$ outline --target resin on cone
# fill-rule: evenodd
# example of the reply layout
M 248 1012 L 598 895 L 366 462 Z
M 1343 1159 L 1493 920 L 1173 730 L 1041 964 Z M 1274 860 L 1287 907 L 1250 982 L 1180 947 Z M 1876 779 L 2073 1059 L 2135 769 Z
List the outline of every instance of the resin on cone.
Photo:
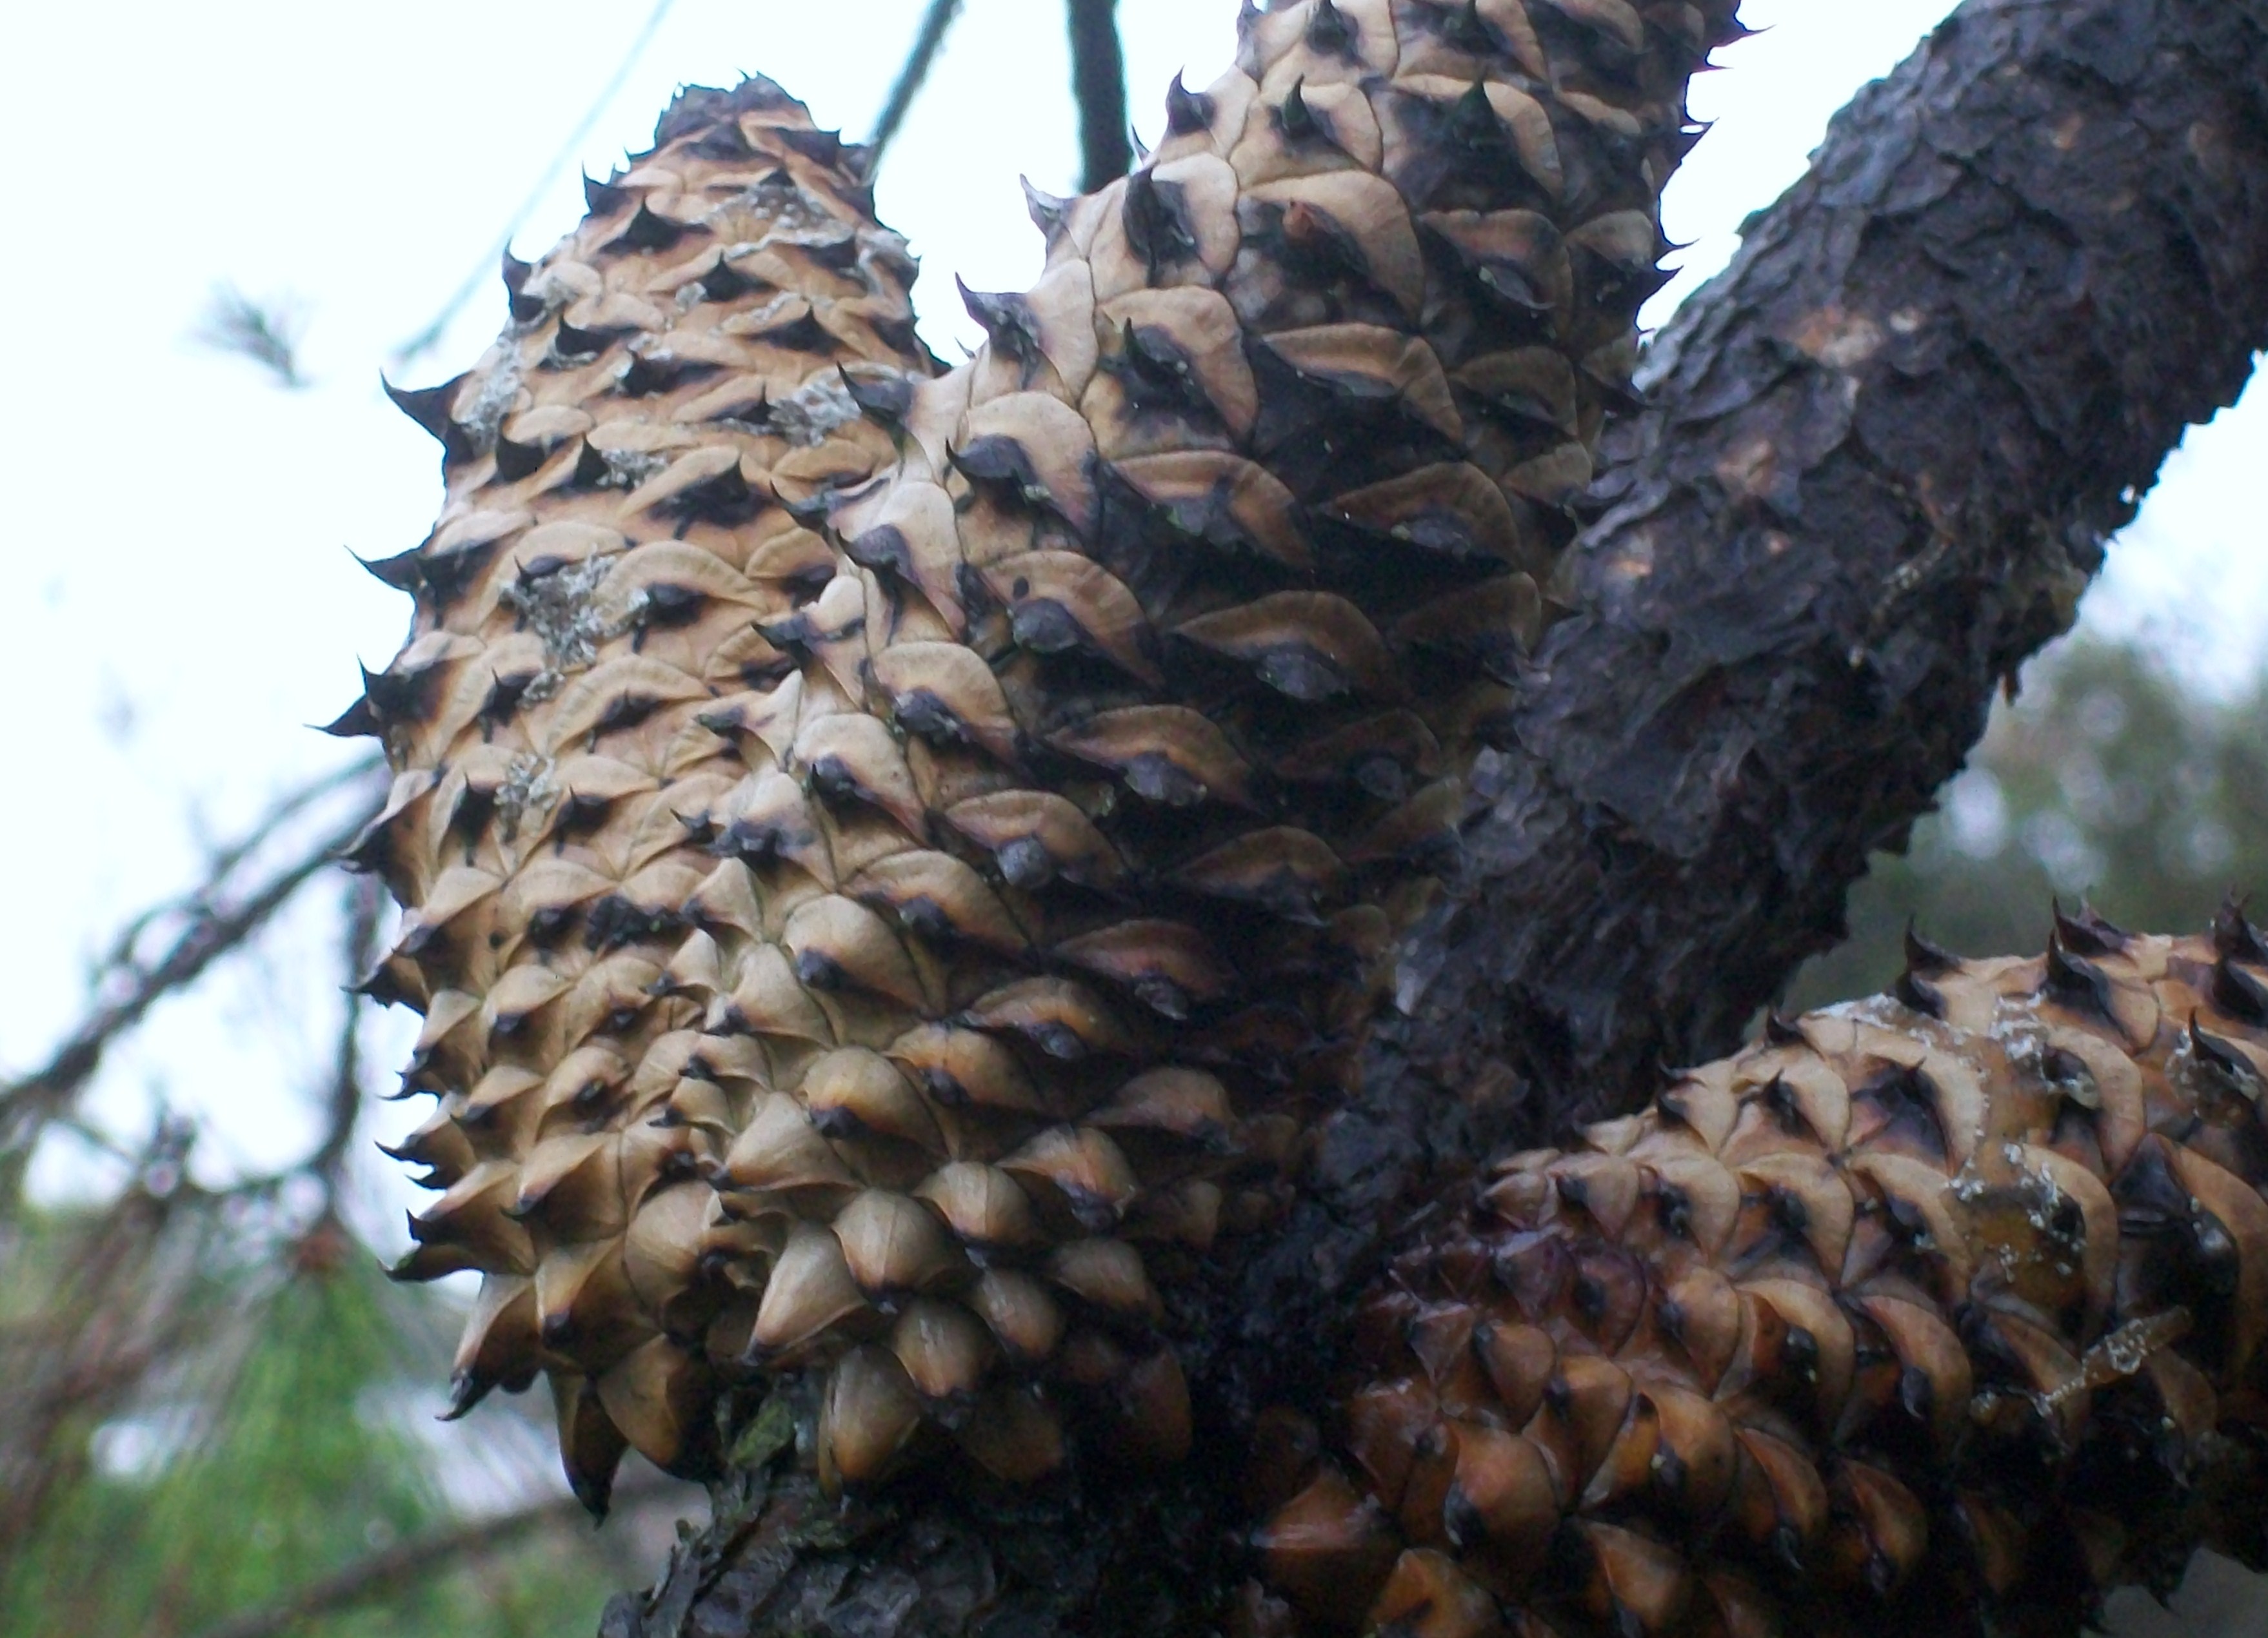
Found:
M 1625 391 L 1638 304 L 1658 285 L 1658 191 L 1688 144 L 1684 83 L 1731 25 L 1729 3 L 1304 1 L 1245 15 L 1238 66 L 1202 94 L 1174 86 L 1165 141 L 1136 174 L 1074 202 L 1034 196 L 1049 265 L 1031 292 L 965 297 L 990 339 L 968 364 L 936 378 L 910 331 L 903 244 L 869 219 L 858 159 L 768 82 L 684 97 L 630 171 L 592 189 L 585 224 L 537 267 L 509 268 L 513 327 L 470 376 L 403 401 L 443 441 L 450 500 L 432 538 L 379 571 L 418 598 L 413 639 L 339 727 L 381 734 L 400 777 L 364 848 L 409 912 L 375 987 L 426 1016 L 408 1083 L 440 1105 L 402 1152 L 431 1172 L 407 1275 L 479 1269 L 485 1282 L 458 1365 L 459 1403 L 550 1375 L 571 1473 L 597 1500 L 625 1447 L 684 1471 L 705 1462 L 721 1385 L 798 1375 L 813 1385 L 821 1473 L 854 1486 L 943 1444 L 1017 1480 L 1052 1470 L 1083 1438 L 1117 1460 L 1174 1461 L 1190 1426 L 1167 1297 L 1227 1237 L 1264 1233 L 1299 1186 L 1305 1135 L 1345 1086 L 1403 937 L 1455 868 L 1468 768 L 1513 702 L 1606 408 Z

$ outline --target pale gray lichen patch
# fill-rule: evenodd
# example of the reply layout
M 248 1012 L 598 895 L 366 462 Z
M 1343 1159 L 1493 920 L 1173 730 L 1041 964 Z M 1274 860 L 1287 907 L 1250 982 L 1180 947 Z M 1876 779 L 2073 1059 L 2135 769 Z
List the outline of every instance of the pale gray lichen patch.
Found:
M 2078 1270 L 2087 1249 L 2084 1216 L 2043 1163 L 2030 1164 L 2024 1146 L 2012 1142 L 2004 1145 L 2004 1158 L 2016 1173 L 2013 1189 L 2030 1227 L 2039 1235 L 2039 1248 L 2031 1254 L 2033 1260 L 2050 1266 L 2057 1274 L 2067 1277 Z
M 753 331 L 760 331 L 769 327 L 786 310 L 799 303 L 807 303 L 809 298 L 802 292 L 782 290 L 760 305 L 736 318 L 735 325 L 744 325 Z
M 500 838 L 508 844 L 515 839 L 524 819 L 541 813 L 556 802 L 561 791 L 555 780 L 556 764 L 551 758 L 524 751 L 513 756 L 506 766 L 505 776 L 495 797 L 495 809 Z
M 568 352 L 561 349 L 556 334 L 546 345 L 544 366 L 553 369 L 573 369 L 584 367 L 596 362 L 601 355 L 599 351 Z
M 911 251 L 909 242 L 893 230 L 872 226 L 860 231 L 858 272 L 869 290 L 879 292 L 902 285 L 910 285 L 918 275 L 919 262 Z
M 775 173 L 718 205 L 704 217 L 703 224 L 727 242 L 722 256 L 728 262 L 776 243 L 813 248 L 836 246 L 851 240 L 858 232 L 857 224 L 836 215 L 823 199 L 810 194 L 785 177 Z
M 668 458 L 658 452 L 620 448 L 598 449 L 606 470 L 597 480 L 598 487 L 634 489 L 665 471 L 669 464 Z
M 1990 1192 L 1991 1186 L 1977 1167 L 1977 1157 L 1973 1155 L 1947 1182 L 1947 1192 L 1955 1200 L 1965 1205 L 1974 1205 L 1984 1200 Z
M 598 594 L 612 570 L 610 559 L 594 556 L 505 588 L 501 600 L 519 615 L 521 628 L 534 634 L 543 644 L 547 664 L 521 695 L 526 702 L 540 701 L 556 694 L 567 674 L 593 665 L 601 644 L 631 628 L 643 611 L 645 593 L 637 591 L 614 607 L 603 606 Z
M 2018 1209 L 2038 1238 L 2021 1252 L 2003 1244 L 1991 1247 L 1989 1255 L 2005 1277 L 2011 1278 L 2024 1266 L 2044 1267 L 2064 1279 L 2075 1274 L 2082 1266 L 2086 1251 L 2086 1221 L 2044 1162 L 2035 1162 L 2022 1143 L 2006 1140 L 1998 1148 L 2004 1175 L 1989 1177 L 1982 1164 L 1990 1152 L 1981 1147 L 1948 1182 L 1947 1192 L 1957 1201 L 1972 1208 L 1992 1206 Z
M 773 402 L 769 408 L 768 424 L 770 430 L 799 447 L 815 447 L 838 429 L 862 420 L 864 415 L 839 375 L 817 375 L 808 379 L 790 394 Z
M 2049 1028 L 2029 1003 L 2016 997 L 2001 996 L 1985 1036 L 2001 1049 L 2013 1068 L 2084 1108 L 2099 1111 L 2102 1105 L 2102 1095 L 2092 1068 L 2078 1054 L 2056 1049 Z
M 2080 1359 L 2078 1370 L 2064 1382 L 2033 1398 L 2042 1409 L 2052 1412 L 2076 1396 L 2138 1375 L 2146 1368 L 2151 1358 L 2186 1335 L 2194 1323 L 2187 1308 L 2176 1308 L 2133 1319 L 2099 1340 Z
M 856 235 L 856 225 L 835 214 L 823 201 L 792 182 L 776 177 L 758 185 L 745 195 L 753 208 L 773 219 L 765 239 L 805 246 L 823 246 L 843 243 Z
M 471 436 L 477 449 L 484 452 L 493 449 L 504 420 L 516 406 L 522 386 L 521 360 L 517 348 L 496 349 L 493 364 L 480 379 L 471 402 L 455 417 Z

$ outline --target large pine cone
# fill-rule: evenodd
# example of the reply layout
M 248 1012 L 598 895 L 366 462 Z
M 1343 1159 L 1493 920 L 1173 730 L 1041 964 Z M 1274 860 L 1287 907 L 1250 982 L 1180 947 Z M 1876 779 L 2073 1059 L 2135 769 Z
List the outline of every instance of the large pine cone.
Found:
M 2268 1328 L 2268 944 L 2232 910 L 2212 941 L 2129 937 L 2092 917 L 2064 922 L 2043 959 L 1957 962 L 1920 944 L 1896 995 L 1782 1024 L 1740 1056 L 1684 1076 L 1647 1113 L 1591 1128 L 1578 1150 L 1527 1154 L 1499 1166 L 1467 1216 L 1407 1252 L 1363 1310 L 1332 1455 L 1314 1460 L 1312 1426 L 1276 1415 L 1256 1480 L 1284 1500 L 1260 1537 L 1273 1594 L 1253 1593 L 1245 1614 L 1255 1631 L 1368 1630 L 1426 1638 L 1740 1638 L 1771 1633 L 2075 1633 L 2110 1585 L 2171 1578 L 2201 1538 L 2260 1557 Z
M 433 538 L 381 571 L 418 597 L 414 637 L 341 726 L 381 732 L 400 778 L 364 849 L 411 912 L 377 986 L 427 1017 L 409 1083 L 441 1103 L 406 1150 L 443 1192 L 414 1222 L 413 1277 L 476 1267 L 485 1283 L 458 1366 L 458 1404 L 549 1374 L 571 1476 L 597 1502 L 626 1443 L 681 1471 L 703 1465 L 720 1382 L 817 1372 L 821 1473 L 854 1484 L 945 1438 L 1012 1480 L 1062 1459 L 1067 1410 L 1122 1457 L 1174 1459 L 1190 1423 L 1167 1297 L 1229 1235 L 1263 1233 L 1297 1187 L 1307 1133 L 1344 1089 L 1403 937 L 1454 867 L 1468 768 L 1512 701 L 1604 412 L 1626 386 L 1637 304 L 1658 284 L 1657 192 L 1685 146 L 1684 82 L 1730 25 L 1730 2 L 1304 0 L 1247 18 L 1239 66 L 1204 94 L 1174 91 L 1168 139 L 1137 174 L 1078 202 L 1035 200 L 1050 261 L 1029 294 L 968 298 L 991 340 L 969 364 L 934 380 L 909 329 L 903 245 L 870 223 L 850 155 L 768 83 L 687 97 L 571 239 L 513 283 L 514 326 L 472 375 L 409 403 L 444 440 L 451 497 Z

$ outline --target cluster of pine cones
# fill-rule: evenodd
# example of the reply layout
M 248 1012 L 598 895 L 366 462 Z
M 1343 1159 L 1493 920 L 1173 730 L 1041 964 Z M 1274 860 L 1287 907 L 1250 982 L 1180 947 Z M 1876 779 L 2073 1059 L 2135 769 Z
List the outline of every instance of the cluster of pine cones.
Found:
M 438 1103 L 399 1153 L 428 1171 L 405 1277 L 480 1272 L 454 1406 L 549 1378 L 570 1478 L 596 1508 L 627 1449 L 689 1473 L 714 1463 L 718 1396 L 747 1383 L 797 1384 L 817 1407 L 813 1453 L 828 1486 L 871 1487 L 912 1463 L 967 1463 L 1023 1484 L 1079 1458 L 1172 1465 L 1192 1437 L 1170 1298 L 1228 1238 L 1265 1236 L 1297 1198 L 1313 1127 L 1347 1091 L 1368 1020 L 1393 1003 L 1394 953 L 1455 877 L 1469 769 L 1516 701 L 1603 418 L 1628 392 L 1638 305 L 1660 284 L 1659 191 L 1689 143 L 1685 82 L 1734 25 L 1730 0 L 1306 0 L 1246 15 L 1238 65 L 1204 93 L 1174 87 L 1166 139 L 1133 175 L 1082 200 L 1032 199 L 1049 259 L 1031 292 L 967 297 L 989 343 L 948 373 L 915 340 L 905 243 L 874 223 L 861 160 L 768 81 L 681 96 L 630 170 L 590 187 L 586 221 L 538 265 L 507 264 L 511 325 L 472 372 L 401 402 L 442 442 L 449 498 L 431 538 L 375 571 L 416 599 L 411 640 L 336 727 L 382 738 L 397 779 L 356 859 L 385 876 L 408 912 L 371 989 L 425 1017 L 406 1083 Z M 1468 1215 L 1408 1251 L 1357 1319 L 1357 1373 L 1327 1429 L 1286 1410 L 1255 1429 L 1252 1494 L 1263 1499 L 1248 1629 L 1748 1634 L 1860 1586 L 1882 1601 L 1926 1583 L 2004 1597 L 2068 1564 L 2092 1583 L 2130 1561 L 2114 1510 L 2067 1505 L 2058 1474 L 2149 1456 L 2161 1483 L 2211 1463 L 2250 1406 L 2268 1280 L 2257 1103 L 2268 1082 L 2268 951 L 2236 915 L 2208 946 L 2066 922 L 2045 962 L 1961 964 L 1922 948 L 1897 997 L 1792 1025 L 1571 1151 L 1506 1162 Z

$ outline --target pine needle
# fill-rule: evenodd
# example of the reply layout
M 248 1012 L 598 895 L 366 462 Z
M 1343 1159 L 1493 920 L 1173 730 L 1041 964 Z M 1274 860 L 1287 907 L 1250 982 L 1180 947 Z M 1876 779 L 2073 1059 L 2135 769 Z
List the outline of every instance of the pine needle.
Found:
M 190 337 L 210 350 L 247 358 L 269 372 L 277 386 L 298 391 L 309 384 L 299 366 L 298 350 L 306 323 L 297 302 L 278 298 L 262 304 L 228 282 L 214 285 L 202 314 Z

